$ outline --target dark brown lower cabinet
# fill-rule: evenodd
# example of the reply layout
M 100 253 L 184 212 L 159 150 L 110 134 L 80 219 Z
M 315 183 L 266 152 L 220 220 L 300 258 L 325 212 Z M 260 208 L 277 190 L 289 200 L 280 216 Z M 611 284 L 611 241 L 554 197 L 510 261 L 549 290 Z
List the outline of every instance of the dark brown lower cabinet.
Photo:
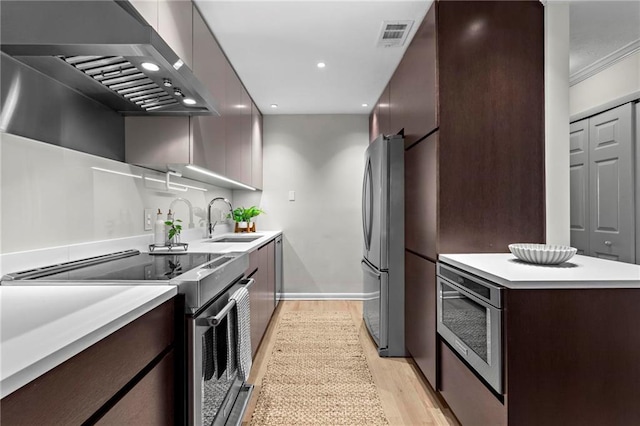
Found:
M 498 426 L 507 424 L 507 414 L 505 406 L 491 392 L 471 371 L 446 344 L 440 341 L 438 345 L 440 353 L 440 364 L 439 391 L 463 426 Z
M 249 270 L 254 270 L 251 277 L 255 279 L 255 282 L 249 291 L 250 295 L 251 321 L 251 338 L 252 354 L 255 355 L 268 326 L 275 309 L 275 241 L 273 240 L 251 253 L 250 254 L 250 265 Z
M 409 251 L 405 251 L 405 340 L 407 349 L 422 372 L 432 387 L 436 390 L 437 380 L 436 316 L 436 264 Z
M 95 423 L 102 426 L 111 425 L 115 426 L 130 425 L 141 425 L 168 426 L 173 425 L 175 416 L 174 403 L 175 380 L 174 375 L 174 354 L 172 350 L 127 393 L 102 417 Z
M 139 401 L 136 411 L 142 409 L 144 404 L 154 404 L 163 401 L 167 422 L 154 423 L 160 425 L 173 423 L 173 413 L 175 402 L 174 387 L 165 388 L 173 382 L 174 363 L 165 356 L 163 361 L 156 365 L 157 359 L 172 350 L 175 338 L 175 299 L 171 299 L 152 310 L 4 398 L 1 403 L 0 423 L 8 425 L 46 425 L 51 424 L 70 425 L 91 424 L 120 402 L 132 399 Z M 132 406 L 129 401 L 124 403 L 114 414 L 121 424 L 142 424 L 135 422 L 137 414 L 123 409 Z M 129 389 L 136 392 L 130 397 L 126 393 Z M 145 377 L 139 377 L 152 367 Z
M 505 330 L 507 405 L 510 425 L 527 426 L 541 425 L 550 426 L 612 425 L 621 426 L 640 425 L 640 308 L 640 289 L 594 289 L 510 290 L 506 292 Z

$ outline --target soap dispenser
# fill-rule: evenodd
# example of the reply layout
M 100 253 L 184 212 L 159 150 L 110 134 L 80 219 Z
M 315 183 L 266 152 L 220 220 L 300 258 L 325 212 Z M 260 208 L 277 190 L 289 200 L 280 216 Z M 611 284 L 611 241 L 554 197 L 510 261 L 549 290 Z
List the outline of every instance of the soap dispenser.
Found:
M 162 213 L 159 208 L 157 214 L 157 219 L 154 225 L 154 246 L 159 247 L 165 245 L 165 225 L 164 221 L 162 217 Z

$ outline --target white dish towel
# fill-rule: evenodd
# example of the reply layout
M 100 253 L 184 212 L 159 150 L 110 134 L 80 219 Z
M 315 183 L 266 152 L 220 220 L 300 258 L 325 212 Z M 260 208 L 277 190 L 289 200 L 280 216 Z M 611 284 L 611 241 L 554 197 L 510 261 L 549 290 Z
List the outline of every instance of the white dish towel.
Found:
M 246 288 L 241 287 L 229 298 L 236 301 L 236 331 L 237 329 L 236 340 L 235 356 L 237 363 L 238 375 L 241 380 L 246 381 L 249 376 L 252 364 L 251 336 L 250 333 L 250 307 L 249 294 Z

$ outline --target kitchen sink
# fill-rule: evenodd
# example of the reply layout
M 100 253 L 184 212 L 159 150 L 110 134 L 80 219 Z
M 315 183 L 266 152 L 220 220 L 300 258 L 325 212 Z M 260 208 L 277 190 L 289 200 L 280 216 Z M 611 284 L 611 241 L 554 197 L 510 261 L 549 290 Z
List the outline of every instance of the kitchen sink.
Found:
M 258 236 L 240 237 L 241 236 L 235 237 L 224 237 L 216 239 L 209 240 L 206 242 L 215 243 L 248 243 L 256 240 L 262 238 L 262 234 Z

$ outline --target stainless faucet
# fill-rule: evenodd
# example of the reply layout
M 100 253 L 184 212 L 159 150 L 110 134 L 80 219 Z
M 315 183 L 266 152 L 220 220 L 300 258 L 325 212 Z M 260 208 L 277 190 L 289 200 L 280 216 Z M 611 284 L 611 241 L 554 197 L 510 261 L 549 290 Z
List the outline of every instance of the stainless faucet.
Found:
M 172 201 L 169 207 L 170 210 L 174 208 L 175 204 L 180 201 L 184 202 L 187 205 L 189 214 L 189 221 L 188 228 L 194 228 L 195 226 L 194 222 L 193 221 L 193 207 L 190 201 L 184 198 L 179 197 Z
M 211 218 L 211 207 L 216 201 L 221 200 L 225 202 L 229 207 L 231 215 L 233 212 L 233 208 L 231 202 L 227 199 L 223 197 L 216 197 L 209 203 L 207 211 L 207 221 L 208 237 L 211 238 L 216 225 L 218 220 L 212 223 Z

